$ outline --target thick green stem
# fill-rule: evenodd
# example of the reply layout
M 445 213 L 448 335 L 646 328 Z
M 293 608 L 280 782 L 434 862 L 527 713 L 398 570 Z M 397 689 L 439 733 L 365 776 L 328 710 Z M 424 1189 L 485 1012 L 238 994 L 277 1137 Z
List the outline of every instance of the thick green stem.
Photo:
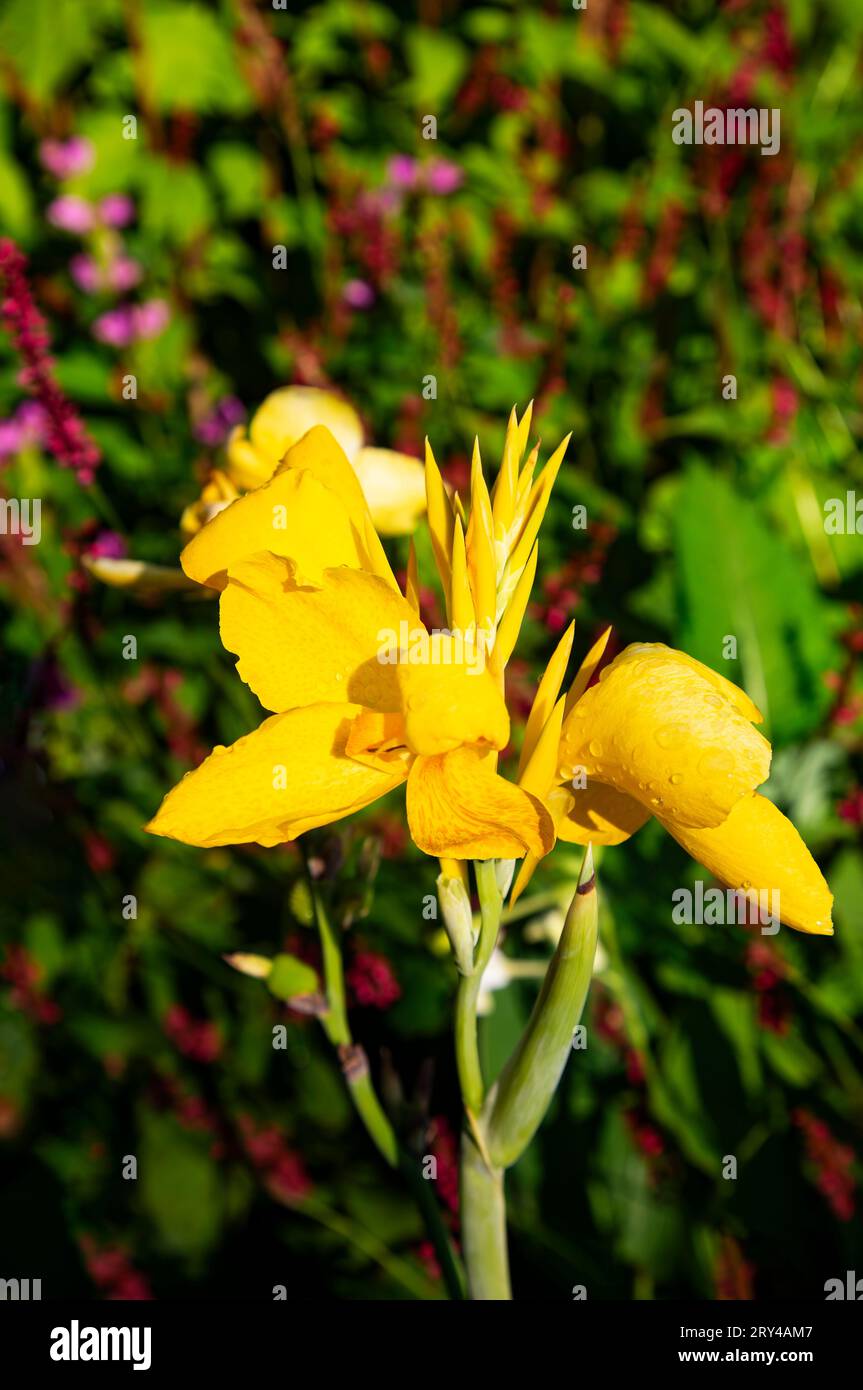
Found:
M 485 1141 L 478 1119 L 486 1096 L 479 1057 L 476 1008 L 483 975 L 497 942 L 502 910 L 502 899 L 496 878 L 494 861 L 478 861 L 475 867 L 481 910 L 481 925 L 471 973 L 461 978 L 456 1001 L 455 1044 L 458 1072 L 467 1121 L 461 1144 L 461 1212 L 463 1247 L 468 1278 L 469 1297 L 474 1300 L 510 1300 L 503 1172 L 489 1167 L 483 1152 Z
M 527 1026 L 515 1052 L 506 1065 L 490 1098 L 483 1118 L 488 1150 L 493 1163 L 508 1168 L 523 1153 L 542 1121 L 553 1098 L 571 1049 L 574 1029 L 578 1024 L 591 982 L 597 938 L 597 896 L 591 849 L 588 845 L 576 891 L 559 942 Z
M 511 1297 L 507 1244 L 503 1170 L 489 1169 L 471 1134 L 464 1132 L 461 1146 L 461 1210 L 462 1240 L 468 1276 L 469 1298 L 475 1301 L 509 1301 Z
M 502 899 L 496 882 L 494 861 L 476 861 L 475 869 L 481 908 L 481 924 L 472 973 L 460 979 L 456 1002 L 455 1021 L 455 1041 L 456 1057 L 463 1102 L 474 1115 L 478 1115 L 484 1102 L 485 1092 L 478 1051 L 476 1008 L 483 975 L 497 942 L 502 908 Z

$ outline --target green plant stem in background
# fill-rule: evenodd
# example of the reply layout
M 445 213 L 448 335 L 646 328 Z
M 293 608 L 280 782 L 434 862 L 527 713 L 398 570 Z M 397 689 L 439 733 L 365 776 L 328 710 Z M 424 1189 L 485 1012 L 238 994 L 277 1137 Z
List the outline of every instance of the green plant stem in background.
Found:
M 376 1094 L 364 1055 L 353 1068 L 345 1054 L 354 1046 L 347 1016 L 343 961 L 339 942 L 303 852 L 303 860 L 321 945 L 327 1010 L 321 1017 L 321 1024 L 329 1040 L 339 1051 L 349 1091 L 355 1108 L 375 1146 L 390 1166 L 395 1167 L 398 1162 L 398 1144 L 395 1133 Z
M 416 1157 L 401 1149 L 395 1132 L 380 1102 L 369 1072 L 366 1058 L 359 1048 L 355 1067 L 351 1065 L 350 1050 L 354 1046 L 347 1014 L 342 954 L 339 941 L 303 852 L 303 861 L 322 949 L 325 988 L 328 1010 L 320 1019 L 329 1041 L 339 1050 L 348 1090 L 357 1113 L 377 1149 L 390 1167 L 399 1167 L 411 1186 L 427 1226 L 450 1298 L 461 1300 L 464 1296 L 464 1281 L 438 1208 L 424 1182 L 418 1178 Z

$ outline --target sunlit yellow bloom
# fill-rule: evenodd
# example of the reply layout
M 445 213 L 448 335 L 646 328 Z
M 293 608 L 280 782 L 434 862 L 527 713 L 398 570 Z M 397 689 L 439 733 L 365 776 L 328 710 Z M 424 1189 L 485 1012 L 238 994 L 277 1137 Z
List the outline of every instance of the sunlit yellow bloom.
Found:
M 430 523 L 452 629 L 429 633 L 414 606 L 418 583 L 415 560 L 409 568 L 407 596 L 400 594 L 356 474 L 330 429 L 317 425 L 292 447 L 269 480 L 216 515 L 187 545 L 181 560 L 188 577 L 220 591 L 221 640 L 238 658 L 238 673 L 272 714 L 256 731 L 212 755 L 168 794 L 148 830 L 200 846 L 252 842 L 270 846 L 343 817 L 406 781 L 408 823 L 416 845 L 443 860 L 453 876 L 464 859 L 542 857 L 554 843 L 553 821 L 541 799 L 497 774 L 497 754 L 509 741 L 510 723 L 502 692 L 503 666 L 518 633 L 536 563 L 536 534 L 563 451 L 558 449 L 536 485 L 518 489 L 528 427 L 512 413 L 504 453 L 505 485 L 513 500 L 471 516 L 466 535 L 430 453 L 426 476 Z M 484 602 L 488 611 L 481 626 L 476 617 Z
M 291 386 L 271 392 L 254 415 L 248 428 L 236 426 L 227 442 L 224 468 L 211 476 L 198 500 L 183 512 L 182 525 L 185 535 L 192 535 L 235 497 L 269 482 L 287 452 L 315 426 L 323 426 L 332 434 L 358 477 L 378 533 L 388 535 L 410 533 L 425 509 L 425 483 L 423 466 L 416 458 L 391 450 L 365 446 L 362 422 L 353 407 L 334 393 L 313 387 Z
M 608 637 L 606 633 L 586 659 L 569 695 L 558 700 L 560 659 L 553 658 L 554 683 L 537 694 L 538 712 L 527 724 L 532 741 L 522 759 L 519 783 L 549 806 L 559 838 L 578 844 L 620 844 L 654 815 L 688 852 L 724 883 L 757 901 L 759 892 L 778 893 L 783 923 L 816 934 L 831 934 L 832 897 L 818 867 L 792 824 L 757 789 L 768 777 L 771 753 L 769 742 L 752 726 L 763 717 L 747 695 L 719 674 L 685 654 L 659 644 L 632 644 L 604 669 L 597 683 L 588 685 Z M 535 860 L 527 858 L 515 886 L 514 898 L 522 892 L 535 868 Z

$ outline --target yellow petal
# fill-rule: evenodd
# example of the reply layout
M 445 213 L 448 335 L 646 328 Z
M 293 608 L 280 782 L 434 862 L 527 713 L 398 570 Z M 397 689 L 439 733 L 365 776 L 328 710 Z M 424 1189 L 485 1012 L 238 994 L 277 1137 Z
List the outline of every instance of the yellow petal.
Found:
M 417 758 L 411 769 L 407 791 L 408 823 L 413 841 L 427 854 L 460 859 L 520 858 L 527 853 L 546 854 L 555 840 L 550 815 L 538 800 L 499 776 L 488 761 L 476 748 L 460 748 L 441 756 Z
M 590 779 L 585 787 L 561 786 L 554 789 L 545 799 L 552 813 L 559 838 L 566 842 L 585 845 L 589 843 L 608 846 L 622 843 L 650 819 L 650 811 L 642 803 L 606 784 Z
M 277 390 L 268 395 L 253 417 L 249 431 L 251 442 L 258 451 L 272 459 L 273 469 L 287 451 L 315 426 L 325 426 L 336 439 L 349 460 L 353 460 L 363 445 L 363 429 L 358 414 L 351 405 L 331 392 L 317 388 L 291 385 Z
M 559 699 L 546 721 L 523 768 L 519 770 L 517 778 L 518 784 L 526 790 L 544 800 L 557 780 L 557 768 L 561 733 L 564 714 L 564 699 Z
M 324 568 L 344 564 L 360 569 L 370 567 L 367 547 L 358 532 L 343 501 L 308 471 L 290 470 L 278 474 L 267 484 L 231 503 L 190 540 L 180 556 L 184 572 L 195 581 L 220 589 L 225 586 L 229 566 L 249 555 L 266 550 L 295 560 L 298 578 L 317 583 Z
M 368 514 L 368 506 L 358 476 L 334 435 L 325 426 L 315 425 L 288 449 L 275 471 L 278 475 L 287 471 L 308 472 L 338 496 L 347 509 L 356 525 L 361 529 Z
M 521 773 L 527 765 L 541 733 L 555 707 L 572 649 L 575 625 L 573 620 L 563 634 L 543 674 L 527 721 L 518 768 L 518 780 L 521 781 Z
M 236 425 L 227 439 L 225 451 L 226 458 L 225 471 L 235 489 L 242 491 L 249 491 L 264 484 L 272 477 L 277 461 L 271 454 L 260 451 L 251 442 L 243 425 Z
M 405 598 L 409 605 L 416 614 L 420 614 L 420 584 L 416 549 L 413 537 L 411 537 L 406 569 L 405 586 Z
M 389 449 L 363 447 L 353 461 L 353 466 L 360 483 L 376 528 L 381 535 L 410 534 L 426 510 L 425 471 L 421 462 L 414 457 Z
M 496 749 L 505 747 L 509 737 L 509 718 L 503 696 L 488 666 L 482 641 L 475 645 L 461 633 L 440 632 L 413 639 L 409 650 L 401 652 L 397 670 L 408 745 L 414 753 L 428 755 L 444 753 L 464 743 L 484 743 Z
M 468 575 L 464 536 L 461 520 L 457 516 L 454 527 L 449 608 L 451 624 L 456 631 L 467 634 L 474 627 L 476 622 L 472 597 Z
M 137 596 L 147 598 L 169 591 L 184 591 L 201 595 L 204 591 L 187 578 L 180 568 L 152 564 L 130 558 L 121 559 L 84 555 L 81 563 L 89 573 L 107 586 L 131 591 Z
M 353 719 L 363 712 L 359 706 L 322 704 L 269 717 L 258 729 L 226 748 L 216 748 L 200 767 L 186 775 L 165 798 L 156 816 L 146 828 L 152 833 L 200 846 L 253 843 L 270 846 L 291 840 L 308 829 L 329 824 L 374 801 L 406 778 L 406 759 L 395 761 L 386 772 L 347 757 L 344 750 Z
M 532 487 L 526 508 L 524 524 L 512 550 L 508 566 L 511 570 L 517 572 L 524 563 L 534 544 L 550 498 L 551 492 L 571 438 L 569 433 L 554 452 Z
M 707 827 L 720 824 L 741 797 L 750 793 L 768 777 L 771 747 L 741 711 L 739 699 L 728 697 L 722 684 L 706 679 L 693 663 L 662 644 L 632 644 L 603 670 L 598 683 L 587 690 L 566 716 L 561 744 L 560 777 L 568 782 L 578 768 L 642 802 L 652 813 L 670 817 L 683 826 Z
M 471 482 L 471 509 L 466 541 L 468 567 L 477 621 L 482 628 L 492 630 L 496 619 L 496 565 L 494 545 L 494 534 L 491 504 L 481 465 L 478 442 L 475 441 L 472 463 Z
M 500 623 L 491 656 L 491 664 L 494 671 L 498 673 L 503 671 L 515 647 L 532 589 L 536 571 L 538 556 L 538 546 L 534 546 L 518 579 Z
M 508 533 L 513 516 L 521 455 L 519 449 L 519 427 L 515 407 L 513 407 L 507 425 L 502 461 L 492 494 L 493 516 L 496 536 L 502 538 Z
M 590 649 L 580 666 L 566 699 L 566 712 L 568 713 L 587 688 L 606 649 L 612 630 L 610 625 L 604 631 Z
M 445 487 L 428 439 L 425 441 L 425 470 L 428 522 L 436 562 L 445 592 L 448 592 L 452 550 L 453 512 Z
M 833 931 L 831 917 L 833 897 L 817 865 L 793 824 L 766 797 L 755 795 L 740 799 L 725 822 L 714 828 L 694 830 L 662 818 L 662 823 L 690 855 L 726 886 L 747 893 L 757 905 L 759 892 L 767 895 L 762 901 L 768 909 L 775 908 L 778 893 L 778 915 L 785 925 L 812 934 L 831 935 Z
M 215 515 L 222 510 L 239 495 L 231 477 L 221 470 L 213 470 L 204 486 L 198 499 L 186 507 L 182 514 L 180 524 L 181 533 L 187 538 L 195 534 Z
M 239 655 L 238 673 L 268 709 L 279 711 L 322 702 L 350 702 L 380 711 L 399 711 L 401 696 L 394 660 L 403 641 L 409 641 L 414 630 L 424 632 L 417 617 L 405 600 L 378 577 L 346 566 L 323 570 L 320 589 L 297 584 L 292 561 L 264 552 L 233 563 L 220 602 L 222 640 L 226 649 Z

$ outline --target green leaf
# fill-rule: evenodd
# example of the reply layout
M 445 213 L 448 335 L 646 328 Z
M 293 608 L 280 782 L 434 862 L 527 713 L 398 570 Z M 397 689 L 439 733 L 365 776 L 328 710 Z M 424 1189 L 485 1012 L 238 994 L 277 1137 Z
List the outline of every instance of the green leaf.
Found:
M 439 30 L 416 27 L 409 31 L 406 38 L 406 49 L 412 77 L 413 101 L 424 106 L 423 114 L 434 114 L 440 111 L 454 92 L 466 71 L 468 60 L 467 50 L 459 40 Z
M 200 1257 L 215 1243 L 221 1226 L 222 1212 L 219 1174 L 201 1139 L 184 1131 L 173 1117 L 145 1111 L 143 1116 L 138 1169 L 138 1193 L 145 1213 L 151 1221 L 157 1243 L 170 1254 Z
M 227 29 L 220 24 L 218 17 L 203 7 L 193 3 L 163 5 L 150 0 L 141 13 L 143 63 L 152 100 L 160 111 L 228 112 L 237 115 L 251 108 L 251 94 L 241 75 L 236 54 Z M 182 207 L 182 197 L 176 200 Z
M 274 958 L 272 969 L 266 980 L 267 987 L 276 998 L 286 1001 L 298 996 L 315 992 L 318 987 L 318 976 L 313 968 L 298 958 L 289 954 L 280 954 Z
M 822 674 L 838 662 L 838 652 L 828 627 L 829 609 L 815 587 L 805 559 L 800 559 L 771 528 L 757 504 L 736 492 L 729 480 L 699 464 L 688 468 L 678 496 L 673 531 L 677 562 L 682 645 L 691 655 L 743 685 L 764 714 L 769 733 L 784 742 L 806 734 L 818 723 L 831 697 Z M 727 637 L 736 638 L 738 661 L 723 659 Z

